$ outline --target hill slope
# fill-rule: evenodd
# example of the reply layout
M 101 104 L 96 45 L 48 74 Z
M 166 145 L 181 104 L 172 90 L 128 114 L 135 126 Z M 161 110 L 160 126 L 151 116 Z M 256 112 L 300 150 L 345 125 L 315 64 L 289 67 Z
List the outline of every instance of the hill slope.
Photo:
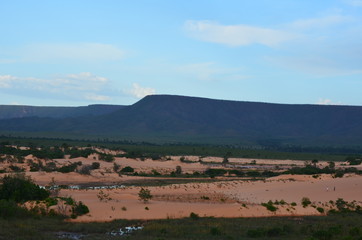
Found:
M 215 143 L 281 144 L 286 143 L 328 145 L 356 145 L 362 143 L 362 107 L 354 106 L 293 105 L 215 100 L 202 98 L 162 95 L 154 95 L 146 97 L 133 105 L 122 108 L 111 113 L 85 118 L 68 118 L 64 119 L 30 118 L 4 120 L 0 121 L 0 131 L 42 132 L 65 133 L 76 135 L 110 137 L 121 139 L 136 139 L 150 141 L 173 141 Z
M 29 117 L 40 117 L 61 118 L 97 115 L 107 114 L 120 109 L 125 106 L 113 105 L 93 105 L 77 107 L 47 107 L 37 106 L 15 105 L 0 105 L 0 119 L 20 118 Z

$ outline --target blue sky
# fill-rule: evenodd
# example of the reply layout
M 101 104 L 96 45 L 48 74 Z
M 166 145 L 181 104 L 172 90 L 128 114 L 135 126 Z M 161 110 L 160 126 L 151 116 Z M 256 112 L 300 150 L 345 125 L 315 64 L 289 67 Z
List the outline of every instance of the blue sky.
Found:
M 300 104 L 329 104 L 362 105 L 362 0 L 342 0 L 314 1 L 296 0 L 234 1 L 222 0 L 176 1 L 146 0 L 142 1 L 42 0 L 1 0 L 0 5 L 0 104 L 75 106 L 94 104 L 132 104 L 148 94 L 171 94 L 232 100 Z

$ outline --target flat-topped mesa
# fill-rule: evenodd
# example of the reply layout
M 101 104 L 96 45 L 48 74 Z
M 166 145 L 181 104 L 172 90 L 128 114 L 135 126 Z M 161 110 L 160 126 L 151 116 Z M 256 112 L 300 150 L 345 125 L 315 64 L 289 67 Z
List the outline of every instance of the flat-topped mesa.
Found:
M 110 137 L 114 139 L 160 142 L 184 142 L 205 143 L 251 145 L 283 145 L 287 144 L 302 145 L 334 146 L 338 145 L 347 146 L 356 146 L 362 144 L 362 106 L 343 106 L 300 104 L 282 104 L 219 100 L 204 98 L 168 95 L 150 95 L 130 106 L 109 107 L 112 111 L 102 113 L 98 112 L 97 116 L 91 115 L 74 116 L 62 119 L 49 119 L 39 116 L 35 119 L 28 118 L 7 120 L 0 121 L 0 132 L 45 132 L 49 135 L 65 134 L 69 136 L 96 137 Z

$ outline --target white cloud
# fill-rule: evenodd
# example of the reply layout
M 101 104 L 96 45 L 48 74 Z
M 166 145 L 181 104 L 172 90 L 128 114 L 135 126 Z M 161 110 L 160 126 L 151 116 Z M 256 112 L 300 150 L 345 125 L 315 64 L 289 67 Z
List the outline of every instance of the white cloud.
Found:
M 53 61 L 77 61 L 88 62 L 111 61 L 118 60 L 124 58 L 124 52 L 116 46 L 108 44 L 96 43 L 68 43 L 70 44 L 61 43 L 57 44 L 53 43 L 46 43 L 42 44 L 37 44 L 29 45 L 24 47 L 19 50 L 12 52 L 16 52 L 18 61 L 32 62 Z
M 16 78 L 10 75 L 3 75 L 1 76 L 0 74 L 0 88 L 10 88 L 11 86 L 11 81 L 15 80 Z
M 53 97 L 58 97 L 76 100 L 106 101 L 112 99 L 101 92 L 106 92 L 110 88 L 108 79 L 104 77 L 98 76 L 88 72 L 83 72 L 85 73 L 62 75 L 44 79 L 43 78 L 25 77 L 18 77 L 7 75 L 0 76 L 0 88 L 7 88 L 7 92 L 15 94 L 24 94 L 41 96 L 45 95 Z
M 99 82 L 104 83 L 108 81 L 108 79 L 107 78 L 94 75 L 92 73 L 88 72 L 81 72 L 83 73 L 75 74 L 70 74 L 65 76 L 68 78 L 80 80 L 90 81 L 95 82 Z
M 11 102 L 10 105 L 23 105 L 18 102 Z
M 187 32 L 190 36 L 203 41 L 218 43 L 227 45 L 232 46 L 243 46 L 253 44 L 260 44 L 272 47 L 284 42 L 289 41 L 297 37 L 295 34 L 280 30 L 275 29 L 258 27 L 246 25 L 222 25 L 218 23 L 209 21 L 187 21 L 185 24 L 185 28 Z
M 133 83 L 133 89 L 130 91 L 131 95 L 138 98 L 142 98 L 148 95 L 152 95 L 156 93 L 156 90 L 152 88 L 148 88 L 142 87 L 137 83 Z
M 295 21 L 289 24 L 285 24 L 284 28 L 301 36 L 298 40 L 293 41 L 279 49 L 278 55 L 265 57 L 271 63 L 311 75 L 318 77 L 323 77 L 340 76 L 362 74 L 362 55 L 358 54 L 362 49 L 360 43 L 362 40 L 361 36 L 362 22 L 357 18 L 350 16 L 335 14 L 318 18 L 303 19 Z
M 342 103 L 338 102 L 338 103 L 331 101 L 333 100 L 320 98 L 316 103 L 316 104 L 321 105 L 342 105 Z
M 362 0 L 345 0 L 346 3 L 350 5 L 358 7 L 362 7 Z
M 287 24 L 287 27 L 292 28 L 290 29 L 294 31 L 299 30 L 304 30 L 312 28 L 323 28 L 334 25 L 347 22 L 352 20 L 353 18 L 348 16 L 336 15 L 329 15 L 331 16 L 326 16 L 318 18 L 315 18 L 303 19 L 295 21 L 289 24 Z
M 86 96 L 85 94 L 85 99 L 95 101 L 107 101 L 111 99 L 109 96 L 100 95 L 92 94 L 87 94 Z

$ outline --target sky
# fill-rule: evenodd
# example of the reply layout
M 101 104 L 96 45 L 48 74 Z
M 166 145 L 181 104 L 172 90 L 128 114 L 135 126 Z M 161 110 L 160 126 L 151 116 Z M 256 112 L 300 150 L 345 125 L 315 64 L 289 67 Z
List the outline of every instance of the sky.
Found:
M 316 1 L 296 0 L 255 0 L 251 1 L 233 0 L 198 0 L 194 1 L 176 0 L 133 0 L 97 0 L 0 0 L 0 105 L 74 106 L 82 106 L 92 104 L 109 104 L 130 105 L 151 94 L 170 94 L 230 100 L 298 104 L 362 105 L 362 0 L 320 0 Z

